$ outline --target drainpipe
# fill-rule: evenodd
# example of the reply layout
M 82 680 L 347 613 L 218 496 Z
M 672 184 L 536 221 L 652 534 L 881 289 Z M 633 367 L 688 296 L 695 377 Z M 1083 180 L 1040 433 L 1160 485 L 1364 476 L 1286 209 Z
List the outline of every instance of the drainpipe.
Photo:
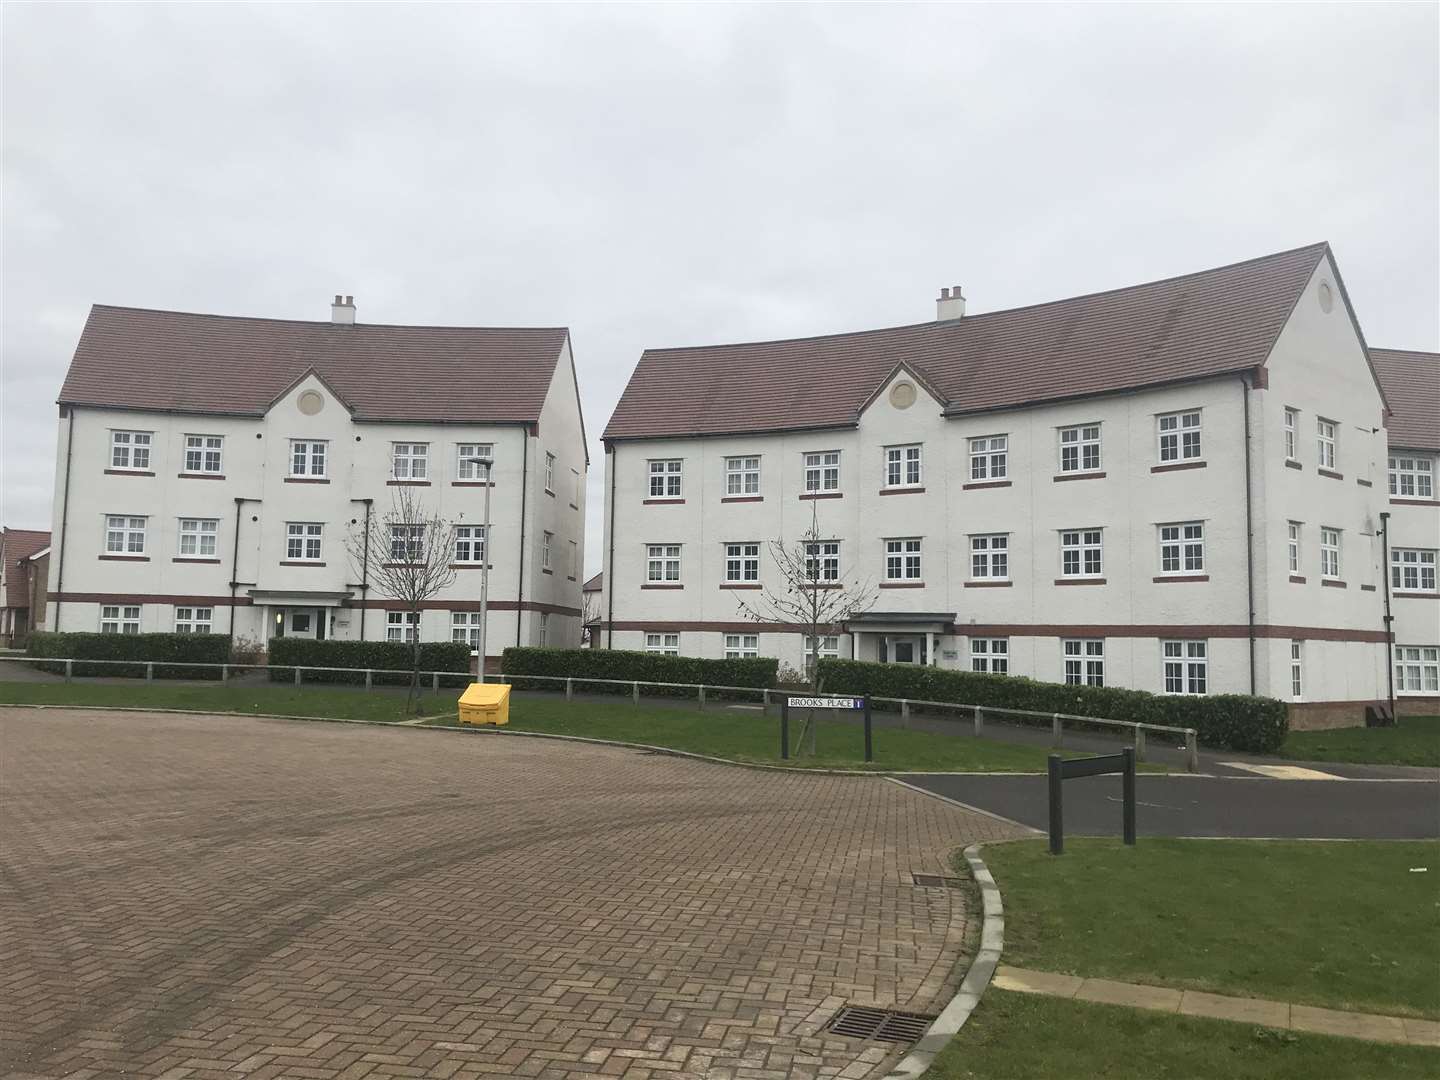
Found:
M 368 562 L 371 533 L 371 519 L 373 502 L 372 498 L 350 500 L 362 502 L 365 508 L 363 549 L 362 554 L 362 579 L 360 587 L 362 592 L 362 599 L 360 611 L 360 641 L 365 641 L 365 622 L 368 598 Z
M 607 649 L 613 650 L 614 571 L 615 500 L 616 496 L 616 480 L 618 469 L 618 446 L 612 443 L 607 449 L 610 456 L 609 464 L 611 475 L 608 511 L 608 547 L 605 583 L 607 587 Z
M 1248 376 L 1241 376 L 1245 435 L 1244 446 L 1245 484 L 1245 514 L 1247 543 L 1246 564 L 1248 627 L 1249 691 L 1252 696 L 1256 694 L 1256 624 L 1253 546 L 1254 542 L 1252 495 L 1252 439 L 1250 409 L 1250 381 Z
M 1382 575 L 1384 582 L 1384 613 L 1383 620 L 1386 637 L 1387 700 L 1391 722 L 1398 727 L 1398 718 L 1396 711 L 1393 652 L 1394 647 L 1393 618 L 1391 603 L 1391 578 L 1388 541 L 1388 524 L 1391 512 L 1380 512 L 1382 545 Z
M 55 600 L 55 632 L 61 632 L 60 613 L 63 600 L 63 579 L 65 544 L 67 530 L 74 426 L 75 420 L 75 406 L 68 406 L 64 415 L 68 417 L 64 477 L 64 492 L 62 503 L 58 546 L 55 553 L 57 558 Z
M 234 646 L 234 632 L 237 589 L 239 584 L 238 580 L 238 547 L 243 504 L 247 502 L 260 502 L 261 500 L 242 497 L 234 497 L 235 519 L 232 547 L 232 566 L 229 584 L 230 595 L 229 616 L 229 631 L 232 641 L 232 651 Z
M 526 510 L 528 499 L 528 453 L 530 429 L 527 425 L 522 428 L 522 479 L 521 490 L 522 498 L 519 539 L 519 571 L 517 593 L 516 620 L 516 647 L 522 646 L 521 631 L 523 616 L 525 537 L 526 533 Z M 488 563 L 490 538 L 487 534 L 486 540 L 487 548 L 486 559 Z M 484 657 L 481 661 L 483 671 Z

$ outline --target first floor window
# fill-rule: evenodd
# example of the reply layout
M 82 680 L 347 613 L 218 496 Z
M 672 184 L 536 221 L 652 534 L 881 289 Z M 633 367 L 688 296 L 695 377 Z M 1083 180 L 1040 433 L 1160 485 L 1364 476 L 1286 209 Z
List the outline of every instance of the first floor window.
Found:
M 834 582 L 840 579 L 839 541 L 821 541 L 804 543 L 805 573 L 807 580 L 814 582 Z
M 725 659 L 747 658 L 758 656 L 758 634 L 725 634 Z
M 1164 641 L 1163 645 L 1164 685 L 1166 694 L 1205 694 L 1207 682 L 1207 641 Z
M 545 648 L 548 644 L 548 625 L 549 613 L 542 612 L 540 614 L 538 632 L 538 645 Z
M 392 478 L 399 480 L 425 480 L 428 475 L 428 443 L 415 443 L 397 442 L 392 444 Z
M 1102 530 L 1098 529 L 1062 531 L 1061 535 L 1062 577 L 1099 577 L 1103 572 Z
M 145 550 L 146 530 L 147 518 L 142 516 L 111 515 L 106 517 L 106 552 L 110 554 L 135 555 L 143 554 Z
M 1290 642 L 1290 668 L 1291 690 L 1292 697 L 1298 700 L 1303 696 L 1303 642 L 1298 640 Z
M 645 639 L 645 648 L 647 652 L 671 656 L 678 656 L 680 638 L 678 633 L 647 633 Z
M 456 526 L 454 531 L 455 539 L 455 550 L 454 559 L 455 563 L 478 564 L 485 562 L 485 526 Z
M 452 641 L 467 644 L 474 651 L 478 649 L 481 623 L 481 616 L 479 612 L 452 612 L 451 618 L 452 626 Z
M 1204 572 L 1204 525 L 1199 521 L 1159 526 L 1161 574 L 1176 574 Z
M 757 495 L 760 491 L 760 456 L 738 456 L 725 458 L 725 479 L 727 496 L 736 496 Z
M 456 479 L 464 481 L 484 481 L 492 478 L 494 459 L 494 449 L 492 443 L 459 443 L 457 449 Z M 492 463 L 488 467 L 477 463 L 476 459 L 487 459 Z
M 323 530 L 322 523 L 289 522 L 287 526 L 287 539 L 286 558 L 290 561 L 320 561 Z
M 1341 530 L 1323 526 L 1320 531 L 1321 541 L 1320 540 L 1321 568 L 1322 577 L 1336 579 L 1340 577 L 1341 559 Z
M 1440 690 L 1440 646 L 1397 646 L 1394 651 L 1395 659 L 1395 680 L 1397 693 L 1435 693 Z
M 971 638 L 970 645 L 972 671 L 976 672 L 998 674 L 1008 674 L 1008 638 Z
M 141 606 L 106 605 L 101 607 L 100 632 L 110 634 L 138 634 L 140 630 Z
M 1389 491 L 1392 496 L 1425 499 L 1434 498 L 1434 459 L 1422 456 L 1389 456 Z
M 826 492 L 839 490 L 839 466 L 840 454 L 837 450 L 828 452 L 808 453 L 804 455 L 804 485 L 806 493 Z
M 1064 427 L 1059 430 L 1060 448 L 1060 471 L 1064 473 L 1098 471 L 1101 466 L 1101 437 L 1099 424 Z
M 179 552 L 180 556 L 201 557 L 212 557 L 216 555 L 216 550 L 218 523 L 217 519 L 179 519 Z
M 390 561 L 398 563 L 416 563 L 421 560 L 425 546 L 425 525 L 391 524 L 390 529 Z
M 189 473 L 215 475 L 221 473 L 223 441 L 222 436 L 196 435 L 185 435 L 184 471 Z
M 679 499 L 682 494 L 682 479 L 683 459 L 666 459 L 664 460 L 650 460 L 649 465 L 649 499 Z
M 970 537 L 971 555 L 971 575 L 972 579 L 993 580 L 1008 580 L 1008 534 L 990 534 Z
M 1173 463 L 1201 458 L 1201 413 L 1197 410 L 1157 416 L 1159 462 L 1164 463 Z
M 212 607 L 200 607 L 179 606 L 175 608 L 175 633 L 209 634 L 212 628 L 213 612 Z
M 759 543 L 735 543 L 725 545 L 725 579 L 727 583 L 757 582 L 759 577 Z
M 111 467 L 117 469 L 146 470 L 150 469 L 150 462 L 153 432 L 113 430 L 111 434 Z
M 1297 452 L 1298 411 L 1292 408 L 1284 408 L 1284 437 L 1285 453 L 1287 460 L 1298 461 Z
M 544 532 L 542 538 L 542 568 L 547 570 L 552 569 L 552 559 L 553 533 L 549 532 Z
M 1104 639 L 1065 639 L 1063 643 L 1064 679 L 1066 684 L 1104 686 Z
M 292 440 L 290 444 L 291 450 L 291 476 L 300 477 L 322 478 L 326 475 L 327 445 L 326 441 L 302 440 Z
M 418 640 L 420 617 L 419 612 L 398 611 L 391 611 L 387 613 L 386 630 L 386 641 L 412 643 Z
M 969 445 L 971 479 L 977 481 L 1005 479 L 1008 475 L 1008 436 L 1004 435 L 970 438 Z
M 1392 587 L 1396 590 L 1411 592 L 1437 592 L 1437 551 L 1433 549 L 1414 549 L 1394 548 L 1391 552 Z
M 647 546 L 647 581 L 653 583 L 675 583 L 680 581 L 681 569 L 681 545 L 652 544 Z
M 921 540 L 916 538 L 886 540 L 886 579 L 892 581 L 921 581 Z
M 891 447 L 886 449 L 886 487 L 907 487 L 920 485 L 922 476 L 922 451 L 919 445 Z
M 1288 544 L 1288 556 L 1289 570 L 1291 574 L 1299 574 L 1301 567 L 1301 533 L 1302 525 L 1298 522 L 1290 521 L 1287 526 Z

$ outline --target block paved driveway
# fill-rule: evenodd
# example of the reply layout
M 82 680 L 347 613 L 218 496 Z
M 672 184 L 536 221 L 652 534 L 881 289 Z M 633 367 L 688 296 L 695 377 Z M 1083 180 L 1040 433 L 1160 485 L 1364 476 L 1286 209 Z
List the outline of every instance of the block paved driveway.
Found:
M 166 1078 L 588 1076 L 750 1078 L 881 1075 L 898 1054 L 888 1047 L 820 1034 L 821 1023 L 845 1000 L 933 1012 L 948 998 L 971 924 L 962 890 L 915 888 L 910 872 L 946 872 L 946 854 L 967 842 L 1017 835 L 1020 830 L 877 778 L 764 773 L 621 750 L 494 735 L 238 718 L 0 708 L 0 1076 L 141 1076 Z

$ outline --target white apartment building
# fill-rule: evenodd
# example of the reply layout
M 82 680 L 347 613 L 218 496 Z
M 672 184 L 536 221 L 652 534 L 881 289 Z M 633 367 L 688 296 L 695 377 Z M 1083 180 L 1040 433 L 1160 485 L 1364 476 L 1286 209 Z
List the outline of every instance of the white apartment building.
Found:
M 750 590 L 783 588 L 769 551 L 772 540 L 794 543 L 817 515 L 825 539 L 813 552 L 820 578 L 867 579 L 880 602 L 822 637 L 827 654 L 1179 693 L 1256 692 L 1294 702 L 1296 724 L 1352 724 L 1387 693 L 1381 516 L 1387 509 L 1386 400 L 1328 245 L 1320 244 L 1182 277 L 1014 310 L 967 316 L 960 289 L 942 291 L 935 322 L 813 338 L 644 352 L 605 433 L 607 492 L 601 646 L 707 656 L 769 654 L 798 669 L 805 663 L 802 626 L 747 622 L 736 601 Z M 1433 621 L 1407 632 L 1420 645 L 1440 640 Z
M 47 626 L 61 631 L 228 633 L 263 645 L 275 636 L 376 640 L 477 640 L 481 569 L 490 543 L 488 652 L 493 660 L 507 644 L 579 645 L 587 456 L 568 330 L 371 325 L 357 322 L 351 297 L 336 297 L 329 323 L 246 318 L 102 306 L 92 308 L 59 398 L 60 414 Z M 398 487 L 419 495 L 426 511 L 453 523 L 455 582 L 424 605 L 419 626 L 411 625 L 402 603 L 379 592 L 370 563 L 352 555 L 347 541 L 370 515 L 385 515 Z M 483 528 L 484 470 L 467 458 L 493 458 L 490 537 Z

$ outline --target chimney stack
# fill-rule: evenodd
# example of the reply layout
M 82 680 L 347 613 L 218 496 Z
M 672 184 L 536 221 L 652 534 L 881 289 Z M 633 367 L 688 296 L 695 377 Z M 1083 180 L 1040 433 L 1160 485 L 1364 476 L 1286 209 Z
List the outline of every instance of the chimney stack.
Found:
M 936 302 L 937 308 L 937 321 L 945 321 L 958 320 L 964 316 L 966 303 L 961 286 L 957 285 L 952 288 L 942 288 Z
M 336 294 L 332 303 L 332 323 L 338 325 L 353 325 L 356 320 L 356 314 L 353 296 Z

